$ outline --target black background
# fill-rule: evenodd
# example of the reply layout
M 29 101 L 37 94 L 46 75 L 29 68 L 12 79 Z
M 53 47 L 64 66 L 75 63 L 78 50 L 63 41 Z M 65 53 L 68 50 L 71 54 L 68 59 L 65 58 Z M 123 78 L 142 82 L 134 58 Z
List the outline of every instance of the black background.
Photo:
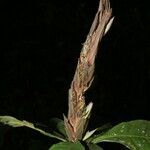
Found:
M 10 1 L 6 0 L 0 2 L 0 22 L 1 26 L 0 31 L 1 40 L 0 48 L 2 53 L 0 95 L 0 115 L 10 115 L 18 118 L 27 120 L 32 122 L 36 122 L 48 125 L 50 118 L 55 117 L 62 118 L 62 114 L 67 112 L 67 101 L 68 91 L 74 73 L 81 48 L 86 38 L 98 6 L 98 0 L 82 0 L 78 1 L 72 0 L 62 0 L 58 1 L 50 0 L 41 0 L 31 1 L 27 0 L 17 1 Z M 93 100 L 94 106 L 89 127 L 91 129 L 109 122 L 114 125 L 120 122 L 138 119 L 150 120 L 150 107 L 148 103 L 150 96 L 149 92 L 150 76 L 150 34 L 150 12 L 148 0 L 111 0 L 111 4 L 115 18 L 114 22 L 111 29 L 108 34 L 104 37 L 100 46 L 96 61 L 95 79 L 92 86 L 86 95 L 87 99 L 87 103 Z M 42 150 L 47 149 L 52 141 L 41 135 L 28 129 L 10 129 L 4 134 L 3 143 L 1 149 L 5 150 L 12 148 L 16 150 L 40 149 Z M 103 144 L 106 150 L 119 149 L 125 149 L 115 144 Z M 40 145 L 34 148 L 31 146 Z

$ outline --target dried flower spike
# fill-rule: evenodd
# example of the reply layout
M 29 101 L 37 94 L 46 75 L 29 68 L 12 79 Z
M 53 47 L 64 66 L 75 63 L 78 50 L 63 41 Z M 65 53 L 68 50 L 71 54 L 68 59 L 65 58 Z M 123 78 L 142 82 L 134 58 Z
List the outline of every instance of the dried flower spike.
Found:
M 111 18 L 112 11 L 109 0 L 100 0 L 99 7 L 93 22 L 89 33 L 81 51 L 77 66 L 73 80 L 71 84 L 71 88 L 69 90 L 69 99 L 68 103 L 69 106 L 68 117 L 64 116 L 64 120 L 66 132 L 69 140 L 70 141 L 74 142 L 82 139 L 86 129 L 90 115 L 90 113 L 93 105 L 92 101 L 87 107 L 85 103 L 85 98 L 84 94 L 85 92 L 90 86 L 93 80 L 93 76 L 95 64 L 94 64 L 99 44 L 102 38 L 107 32 L 111 26 L 112 23 L 114 18 L 112 16 Z

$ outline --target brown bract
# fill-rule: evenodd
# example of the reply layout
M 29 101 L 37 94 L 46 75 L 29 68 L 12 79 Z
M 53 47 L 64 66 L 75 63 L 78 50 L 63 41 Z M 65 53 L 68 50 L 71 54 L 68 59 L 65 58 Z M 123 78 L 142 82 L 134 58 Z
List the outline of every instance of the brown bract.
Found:
M 73 80 L 71 84 L 71 88 L 69 90 L 69 96 L 68 107 L 69 105 L 68 117 L 64 116 L 64 120 L 66 132 L 68 137 L 68 140 L 74 142 L 82 139 L 86 129 L 90 115 L 91 110 L 93 105 L 91 102 L 87 107 L 85 103 L 85 98 L 84 94 L 85 92 L 90 86 L 93 80 L 93 76 L 95 64 L 95 59 L 97 52 L 99 44 L 102 38 L 107 32 L 111 26 L 112 23 L 114 18 L 112 16 L 111 18 L 112 11 L 109 0 L 100 0 L 99 7 L 93 22 L 89 33 L 81 51 L 77 66 Z

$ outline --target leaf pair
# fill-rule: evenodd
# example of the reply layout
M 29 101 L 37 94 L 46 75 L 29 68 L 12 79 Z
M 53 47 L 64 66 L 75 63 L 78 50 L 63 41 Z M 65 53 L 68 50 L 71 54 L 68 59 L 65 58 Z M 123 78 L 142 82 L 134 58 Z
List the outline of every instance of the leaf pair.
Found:
M 83 140 L 86 144 L 89 149 L 90 150 L 102 150 L 102 148 L 95 144 L 97 144 L 103 142 L 110 142 L 119 143 L 123 145 L 132 150 L 150 150 L 150 121 L 142 120 L 134 120 L 136 121 L 123 122 L 106 131 L 102 131 L 94 130 L 90 132 L 88 131 Z M 63 121 L 59 119 L 53 119 L 52 118 L 50 127 L 54 127 L 52 128 L 54 129 L 51 128 L 51 133 L 43 131 L 43 130 L 36 127 L 32 123 L 25 121 L 21 121 L 13 117 L 9 116 L 0 116 L 0 122 L 6 125 L 8 125 L 14 127 L 27 127 L 37 131 L 46 136 L 60 140 L 61 142 L 57 144 L 55 144 L 48 150 L 85 150 L 84 146 L 79 142 L 79 141 L 75 143 L 69 142 L 67 140 Z

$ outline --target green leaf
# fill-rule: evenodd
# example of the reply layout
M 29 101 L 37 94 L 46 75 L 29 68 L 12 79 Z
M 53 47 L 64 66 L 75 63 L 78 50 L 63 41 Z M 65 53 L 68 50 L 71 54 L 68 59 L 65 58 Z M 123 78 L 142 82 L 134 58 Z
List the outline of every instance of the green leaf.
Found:
M 48 150 L 85 150 L 84 146 L 79 142 L 74 143 L 70 142 L 61 142 L 57 144 L 55 144 Z
M 89 143 L 87 143 L 88 147 L 89 150 L 102 150 L 104 149 L 95 144 Z
M 60 119 L 56 118 L 52 118 L 50 121 L 50 127 L 53 131 L 54 134 L 58 134 L 59 135 L 60 134 L 64 136 L 65 137 L 67 137 L 64 124 L 64 121 Z
M 19 127 L 24 126 L 24 124 L 25 122 L 19 120 L 13 117 L 9 116 L 0 116 L 0 122 L 2 122 L 4 124 L 14 127 Z M 29 123 L 28 125 L 33 127 L 33 125 Z
M 113 142 L 122 144 L 128 148 L 132 150 L 150 150 L 150 121 L 142 120 L 135 120 L 137 121 L 124 122 L 116 126 L 109 130 L 105 133 L 101 135 L 96 135 L 91 141 L 92 143 L 107 142 Z
M 58 139 L 62 141 L 66 141 L 66 140 L 61 138 L 57 136 L 46 132 L 34 126 L 35 125 L 29 122 L 24 120 L 22 121 L 10 116 L 0 116 L 0 122 L 6 125 L 8 125 L 14 127 L 27 127 L 37 131 L 44 135 L 49 137 Z

